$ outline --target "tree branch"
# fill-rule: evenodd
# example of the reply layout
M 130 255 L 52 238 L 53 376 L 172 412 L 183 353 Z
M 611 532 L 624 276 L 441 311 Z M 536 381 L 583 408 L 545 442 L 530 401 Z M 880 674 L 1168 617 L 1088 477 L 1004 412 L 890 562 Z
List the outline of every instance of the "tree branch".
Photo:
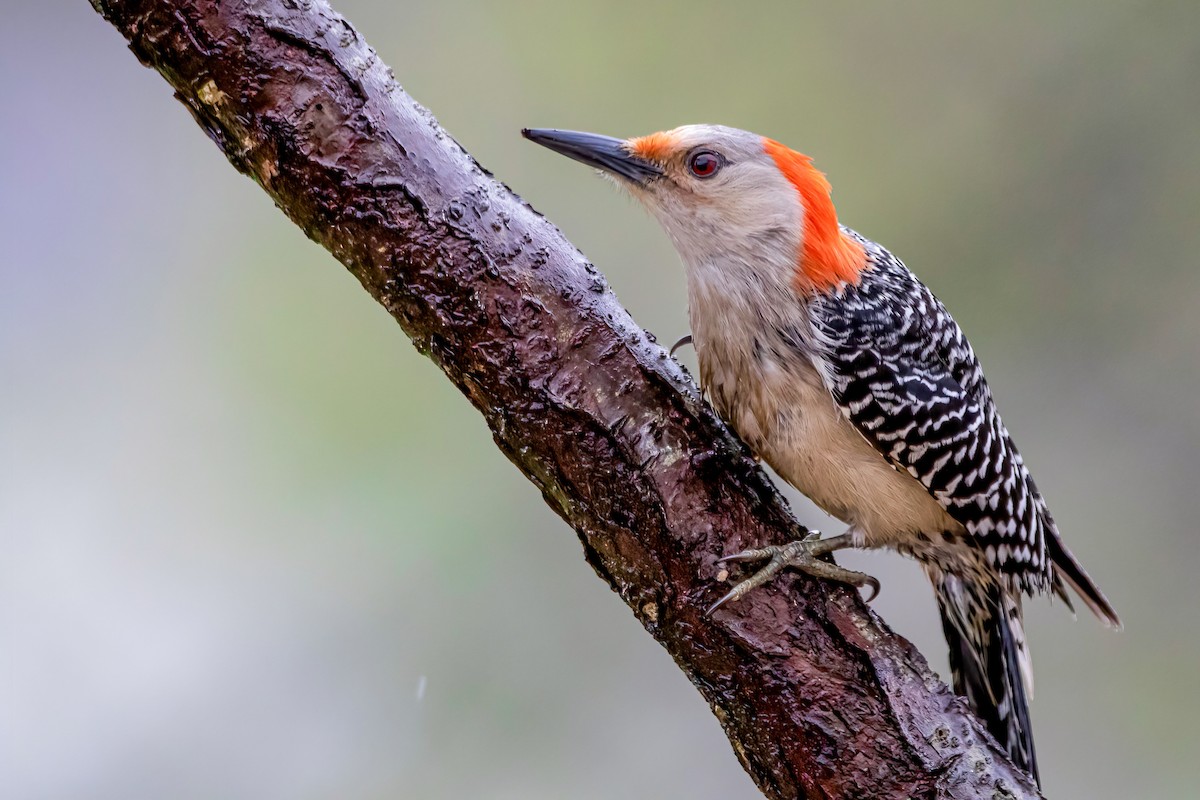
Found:
M 795 524 L 772 484 L 700 398 L 688 377 L 623 310 L 599 273 L 554 227 L 485 171 L 406 93 L 353 28 L 320 0 L 92 0 L 143 63 L 159 71 L 233 165 L 258 183 L 305 233 L 336 256 L 483 414 L 499 447 L 541 490 L 547 502 L 578 532 L 590 565 L 622 598 L 708 700 L 746 770 L 769 798 L 1032 798 L 1039 795 L 907 641 L 895 635 L 849 591 L 793 574 L 706 619 L 701 612 L 722 590 L 715 558 L 746 547 L 795 538 Z

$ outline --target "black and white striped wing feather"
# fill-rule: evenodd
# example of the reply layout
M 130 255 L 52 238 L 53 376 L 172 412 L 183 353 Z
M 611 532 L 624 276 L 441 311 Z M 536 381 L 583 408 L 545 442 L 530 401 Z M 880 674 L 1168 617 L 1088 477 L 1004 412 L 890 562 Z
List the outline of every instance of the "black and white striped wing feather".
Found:
M 997 412 L 979 364 L 962 331 L 931 292 L 897 259 L 878 245 L 861 239 L 873 264 L 863 272 L 860 284 L 810 302 L 811 321 L 824 344 L 830 390 L 845 415 L 879 452 L 922 483 L 951 516 L 965 527 L 988 562 L 1012 589 L 1031 591 L 1047 588 L 1049 573 L 1041 500 Z

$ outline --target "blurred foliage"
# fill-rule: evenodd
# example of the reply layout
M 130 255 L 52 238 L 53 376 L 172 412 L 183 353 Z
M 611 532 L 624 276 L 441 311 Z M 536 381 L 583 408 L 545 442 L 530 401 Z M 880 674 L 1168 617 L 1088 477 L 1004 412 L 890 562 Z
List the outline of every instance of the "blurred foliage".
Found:
M 449 798 L 756 797 L 704 703 L 581 559 L 575 538 L 495 449 L 480 418 L 329 256 L 305 240 L 253 184 L 230 170 L 156 75 L 142 68 L 87 4 L 22 3 L 5 10 L 0 66 L 0 600 L 0 796 L 7 798 Z M 581 169 L 519 139 L 521 126 L 560 126 L 629 135 L 701 120 L 755 129 L 810 153 L 833 180 L 843 220 L 903 256 L 950 306 L 979 349 L 1007 419 L 1075 550 L 1109 593 L 1127 625 L 1118 636 L 1043 601 L 1028 605 L 1039 689 L 1033 708 L 1048 795 L 1067 797 L 1192 797 L 1200 780 L 1198 586 L 1200 327 L 1200 149 L 1200 6 L 1185 2 L 959 4 L 523 2 L 337 2 L 402 81 L 481 162 L 546 213 L 601 267 L 636 318 L 665 341 L 687 330 L 682 276 L 667 240 L 637 208 Z M 876 607 L 944 670 L 945 657 L 929 592 L 913 565 L 890 553 L 849 557 L 885 581 Z M 836 533 L 836 525 L 792 493 L 800 518 Z

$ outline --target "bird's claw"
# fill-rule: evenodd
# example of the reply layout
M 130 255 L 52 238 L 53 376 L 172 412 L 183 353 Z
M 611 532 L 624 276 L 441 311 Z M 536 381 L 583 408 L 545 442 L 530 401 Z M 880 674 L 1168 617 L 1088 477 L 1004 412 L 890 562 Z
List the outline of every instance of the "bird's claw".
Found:
M 793 567 L 815 577 L 845 583 L 858 588 L 866 586 L 872 590 L 866 602 L 871 602 L 879 593 L 880 585 L 877 579 L 867 574 L 843 568 L 820 558 L 824 555 L 846 545 L 838 539 L 842 538 L 821 539 L 819 532 L 814 531 L 803 538 L 781 546 L 775 545 L 746 550 L 718 559 L 717 564 L 739 562 L 768 560 L 768 563 L 748 578 L 738 583 L 706 610 L 705 615 L 709 616 L 727 602 L 739 599 L 750 591 L 768 582 L 786 567 Z
M 678 348 L 694 343 L 691 334 L 689 334 L 682 337 L 672 345 L 669 351 L 669 355 L 673 358 Z

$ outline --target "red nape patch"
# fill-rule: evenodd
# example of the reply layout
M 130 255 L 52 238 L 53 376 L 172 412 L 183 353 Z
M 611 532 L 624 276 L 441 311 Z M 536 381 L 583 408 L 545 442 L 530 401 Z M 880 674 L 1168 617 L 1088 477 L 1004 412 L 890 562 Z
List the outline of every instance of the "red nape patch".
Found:
M 859 284 L 861 271 L 866 267 L 866 255 L 862 246 L 842 233 L 839 227 L 835 207 L 831 199 L 831 187 L 824 174 L 814 167 L 810 158 L 773 140 L 764 138 L 764 149 L 799 194 L 804 210 L 803 241 L 796 281 L 802 290 L 818 289 L 829 291 L 844 283 Z

